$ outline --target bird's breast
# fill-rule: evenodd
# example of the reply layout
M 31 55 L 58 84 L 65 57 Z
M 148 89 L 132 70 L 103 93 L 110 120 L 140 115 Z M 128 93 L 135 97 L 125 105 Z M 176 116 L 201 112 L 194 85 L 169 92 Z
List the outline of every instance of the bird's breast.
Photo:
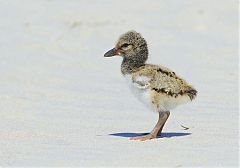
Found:
M 132 93 L 137 99 L 148 107 L 152 108 L 151 104 L 150 89 L 146 88 L 145 89 L 136 87 L 132 81 L 132 76 L 130 75 L 125 75 L 124 78 L 126 79 L 127 83 L 127 84 L 129 87 Z

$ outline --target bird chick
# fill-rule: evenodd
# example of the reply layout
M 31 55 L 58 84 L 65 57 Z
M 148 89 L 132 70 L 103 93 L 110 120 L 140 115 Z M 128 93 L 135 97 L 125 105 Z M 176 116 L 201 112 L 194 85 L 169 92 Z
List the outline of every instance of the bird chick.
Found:
M 179 105 L 186 103 L 193 100 L 197 96 L 197 91 L 184 80 L 175 74 L 174 72 L 167 68 L 159 65 L 146 64 L 148 57 L 148 49 L 146 40 L 138 33 L 135 31 L 129 31 L 120 36 L 114 48 L 105 53 L 103 57 L 122 56 L 123 60 L 121 66 L 121 73 L 126 79 L 129 85 L 132 92 L 138 99 L 152 110 L 158 112 L 159 116 L 157 123 L 153 129 L 149 134 L 141 136 L 132 137 L 131 140 L 141 140 L 141 141 L 153 139 L 161 135 L 162 130 L 170 114 L 170 111 Z

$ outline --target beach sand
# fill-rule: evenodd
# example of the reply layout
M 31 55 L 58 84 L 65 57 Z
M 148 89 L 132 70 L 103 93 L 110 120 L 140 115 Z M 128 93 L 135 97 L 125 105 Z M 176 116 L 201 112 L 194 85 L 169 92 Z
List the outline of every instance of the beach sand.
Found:
M 133 1 L 122 0 L 116 1 L 47 0 L 35 1 L 30 0 L 14 1 L 6 1 L 0 0 L 0 53 L 0 149 L 0 166 L 7 166 L 117 166 L 138 166 L 143 167 L 154 166 L 183 167 L 238 166 L 239 161 L 238 130 L 239 132 L 238 93 L 238 0 L 185 0 L 179 1 L 169 0 L 149 1 L 145 0 Z M 150 53 L 148 62 L 165 66 L 171 69 L 190 83 L 198 90 L 198 97 L 191 103 L 179 107 L 172 111 L 169 119 L 164 128 L 162 137 L 154 140 L 142 142 L 138 141 L 130 141 L 129 137 L 150 131 L 154 126 L 158 116 L 143 106 L 131 93 L 120 72 L 121 57 L 104 58 L 103 54 L 114 46 L 118 36 L 129 30 L 135 30 L 141 33 L 148 42 Z M 181 125 L 190 128 L 185 130 Z

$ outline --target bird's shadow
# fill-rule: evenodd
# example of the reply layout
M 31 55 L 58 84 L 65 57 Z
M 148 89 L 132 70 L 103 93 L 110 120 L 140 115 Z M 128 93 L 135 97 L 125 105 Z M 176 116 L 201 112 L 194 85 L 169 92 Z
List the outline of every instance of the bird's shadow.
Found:
M 174 137 L 187 136 L 192 134 L 190 133 L 174 132 L 162 132 L 164 133 L 160 133 L 162 134 L 156 138 L 170 138 Z M 112 136 L 125 137 L 133 137 L 145 135 L 150 134 L 148 133 L 111 133 L 113 134 L 108 134 Z

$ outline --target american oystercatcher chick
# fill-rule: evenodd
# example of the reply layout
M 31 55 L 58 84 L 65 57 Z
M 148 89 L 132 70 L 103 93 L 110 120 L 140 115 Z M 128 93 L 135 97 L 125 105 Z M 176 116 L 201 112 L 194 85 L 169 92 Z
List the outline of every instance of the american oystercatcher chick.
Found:
M 130 87 L 136 97 L 143 103 L 149 107 L 153 110 L 159 113 L 159 118 L 157 123 L 153 129 L 149 134 L 141 136 L 133 137 L 129 139 L 136 140 L 148 140 L 153 139 L 160 135 L 165 124 L 170 114 L 170 110 L 181 104 L 183 104 L 192 100 L 196 97 L 197 91 L 184 80 L 175 74 L 174 72 L 167 68 L 159 65 L 146 64 L 148 57 L 148 49 L 147 44 L 145 40 L 140 34 L 135 31 L 130 31 L 120 36 L 114 48 L 104 54 L 104 57 L 120 56 L 124 57 L 121 66 L 121 72 L 127 80 Z

